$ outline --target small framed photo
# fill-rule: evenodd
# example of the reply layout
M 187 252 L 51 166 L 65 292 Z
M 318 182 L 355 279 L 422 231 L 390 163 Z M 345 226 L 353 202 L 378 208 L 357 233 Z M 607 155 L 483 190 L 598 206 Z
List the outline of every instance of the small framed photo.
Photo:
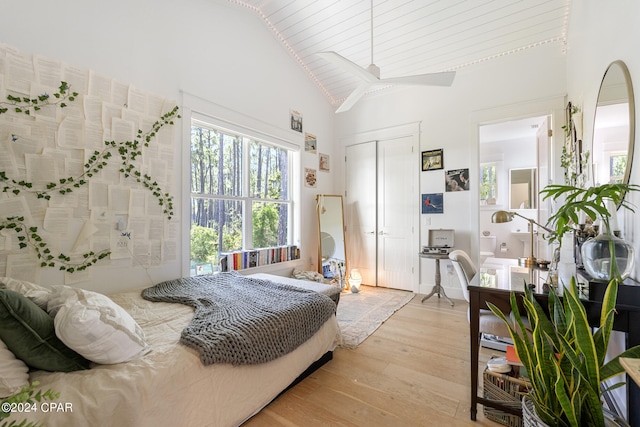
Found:
M 469 179 L 469 169 L 467 168 L 465 169 L 447 170 L 445 174 L 445 187 L 447 192 L 458 191 L 469 191 L 470 182 Z
M 305 174 L 304 178 L 305 186 L 315 188 L 317 183 L 317 176 L 316 169 L 309 168 L 305 168 Z
M 422 171 L 438 170 L 443 169 L 443 149 L 438 149 L 434 150 L 422 151 Z
M 303 123 L 302 114 L 297 111 L 293 110 L 290 110 L 290 115 L 291 129 L 298 132 L 302 133 L 303 129 Z
M 423 214 L 441 214 L 444 212 L 443 205 L 443 193 L 432 193 L 428 194 L 422 194 L 421 202 Z
M 317 139 L 315 135 L 309 133 L 305 133 L 305 152 L 312 153 L 317 153 Z
M 330 170 L 330 165 L 329 161 L 330 161 L 329 155 L 319 153 L 319 169 L 320 171 L 329 172 Z

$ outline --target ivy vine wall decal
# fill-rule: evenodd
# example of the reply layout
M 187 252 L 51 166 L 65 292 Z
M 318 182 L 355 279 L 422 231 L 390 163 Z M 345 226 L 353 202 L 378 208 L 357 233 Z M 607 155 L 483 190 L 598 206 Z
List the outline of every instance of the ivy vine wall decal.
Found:
M 65 206 L 64 199 L 83 188 L 85 197 L 92 180 L 116 165 L 121 179 L 117 186 L 143 187 L 156 202 L 162 215 L 169 221 L 174 217 L 173 196 L 161 187 L 169 180 L 155 180 L 148 164 L 141 161 L 145 153 L 152 153 L 151 143 L 156 142 L 160 131 L 175 124 L 175 120 L 181 118 L 178 107 L 174 106 L 154 121 L 139 119 L 139 123 L 144 123 L 146 130 L 138 129 L 130 140 L 105 139 L 102 149 L 89 149 L 83 146 L 79 147 L 85 153 L 82 167 L 70 168 L 75 172 L 62 177 L 56 177 L 49 182 L 32 182 L 24 173 L 13 176 L 17 169 L 0 170 L 0 187 L 5 197 L 0 196 L 0 209 L 3 201 L 24 196 L 49 203 L 55 201 L 55 206 Z M 109 247 L 82 252 L 55 253 L 50 244 L 30 218 L 28 213 L 8 216 L 6 210 L 1 210 L 5 215 L 0 218 L 0 253 L 14 247 L 19 250 L 29 248 L 34 251 L 40 268 L 55 267 L 67 273 L 83 271 L 112 254 L 113 244 Z M 73 90 L 72 86 L 65 81 L 61 81 L 56 91 L 42 92 L 35 96 L 18 96 L 5 88 L 6 101 L 0 102 L 0 118 L 11 116 L 33 120 L 45 111 L 55 109 L 62 110 L 74 105 L 83 95 Z M 109 207 L 113 212 L 100 213 L 109 217 L 120 238 L 131 238 L 131 231 L 123 224 L 115 224 L 115 213 L 126 217 L 128 213 Z M 8 148 L 20 152 L 19 146 L 24 140 L 27 146 L 29 139 L 17 131 L 9 134 Z M 0 77 L 0 93 L 3 93 L 2 81 Z M 8 163 L 4 158 L 1 168 Z M 25 201 L 19 206 L 29 206 Z M 144 212 L 155 210 L 151 207 Z M 48 115 L 57 116 L 49 111 Z M 126 122 L 135 123 L 134 119 Z

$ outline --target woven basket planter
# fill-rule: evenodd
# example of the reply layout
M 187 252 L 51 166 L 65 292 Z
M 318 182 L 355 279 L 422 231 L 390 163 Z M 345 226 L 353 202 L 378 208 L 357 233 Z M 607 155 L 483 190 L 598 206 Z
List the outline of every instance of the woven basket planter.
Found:
M 535 409 L 533 403 L 529 398 L 525 396 L 522 401 L 523 423 L 523 427 L 549 427 L 546 423 L 542 422 L 535 412 Z M 630 427 L 630 425 L 624 420 L 609 411 L 605 408 L 603 408 L 605 419 L 605 425 L 609 427 Z

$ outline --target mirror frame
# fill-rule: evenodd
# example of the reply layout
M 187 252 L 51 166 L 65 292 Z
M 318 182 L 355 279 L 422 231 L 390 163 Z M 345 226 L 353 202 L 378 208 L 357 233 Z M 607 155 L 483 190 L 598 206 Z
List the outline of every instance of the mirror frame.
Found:
M 344 202 L 342 195 L 318 194 L 316 197 L 317 222 L 318 226 L 318 256 L 317 260 L 318 264 L 317 268 L 318 272 L 324 276 L 323 271 L 322 242 L 322 233 L 327 231 L 322 229 L 321 215 L 325 214 L 321 210 L 325 207 L 321 202 L 322 198 L 337 198 L 339 201 L 341 211 L 340 216 L 342 227 L 341 238 L 342 236 L 342 242 L 337 241 L 340 236 L 332 236 L 334 237 L 336 249 L 342 246 L 343 248 L 345 272 L 347 267 L 347 250 L 345 230 Z
M 597 118 L 598 107 L 601 103 L 601 97 L 607 75 L 613 67 L 619 67 L 624 77 L 629 107 L 629 130 L 627 152 L 627 162 L 622 182 L 625 184 L 629 183 L 633 158 L 635 142 L 635 104 L 633 87 L 629 71 L 624 61 L 620 60 L 616 60 L 609 64 L 602 78 L 598 92 L 594 113 L 594 128 L 592 134 L 591 149 L 594 154 L 594 144 L 595 126 Z M 595 176 L 593 176 L 593 181 L 595 185 Z M 592 153 L 592 159 L 595 157 Z M 618 208 L 621 207 L 619 203 Z

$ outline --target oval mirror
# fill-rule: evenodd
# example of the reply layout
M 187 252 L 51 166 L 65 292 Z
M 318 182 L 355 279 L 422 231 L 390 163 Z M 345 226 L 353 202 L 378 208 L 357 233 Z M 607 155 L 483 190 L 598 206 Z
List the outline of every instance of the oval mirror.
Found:
M 593 140 L 593 169 L 594 185 L 609 183 L 623 183 L 628 184 L 631 170 L 635 137 L 635 110 L 633 89 L 629 72 L 624 62 L 615 60 L 607 69 L 602 80 L 597 100 L 594 123 Z
M 323 262 L 333 257 L 335 250 L 335 239 L 329 234 L 325 232 L 320 232 L 321 241 L 320 239 L 321 255 Z

